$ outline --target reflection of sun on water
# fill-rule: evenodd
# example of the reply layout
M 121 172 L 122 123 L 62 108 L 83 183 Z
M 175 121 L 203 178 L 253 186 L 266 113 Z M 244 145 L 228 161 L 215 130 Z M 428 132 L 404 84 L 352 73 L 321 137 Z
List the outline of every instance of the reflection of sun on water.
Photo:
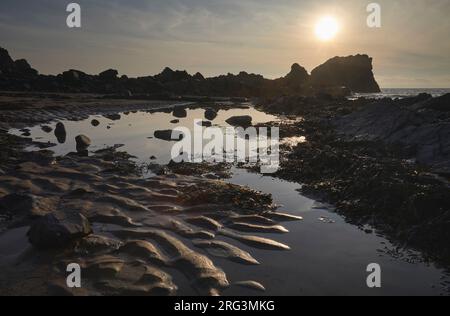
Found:
M 328 16 L 320 19 L 317 23 L 315 29 L 315 33 L 318 39 L 322 40 L 323 41 L 328 41 L 332 39 L 336 36 L 339 31 L 339 24 L 335 18 L 330 16 Z

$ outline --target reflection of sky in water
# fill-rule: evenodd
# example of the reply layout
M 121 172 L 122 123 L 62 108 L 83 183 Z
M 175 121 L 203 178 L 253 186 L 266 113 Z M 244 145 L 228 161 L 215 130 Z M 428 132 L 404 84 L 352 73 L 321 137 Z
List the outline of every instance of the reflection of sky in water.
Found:
M 88 136 L 93 143 L 88 150 L 93 151 L 118 144 L 123 144 L 120 150 L 136 156 L 140 162 L 148 162 L 153 155 L 158 159 L 153 162 L 164 164 L 170 161 L 171 150 L 175 142 L 170 142 L 154 138 L 154 131 L 172 129 L 179 127 L 186 127 L 193 131 L 194 127 L 194 120 L 205 120 L 204 109 L 187 110 L 187 118 L 176 118 L 170 113 L 150 113 L 140 111 L 126 115 L 121 112 L 121 119 L 114 121 L 102 116 L 92 116 L 85 120 L 79 121 L 60 121 L 65 125 L 67 136 L 65 143 L 59 144 L 53 132 L 45 133 L 40 126 L 30 127 L 32 139 L 39 142 L 51 142 L 57 145 L 50 148 L 57 155 L 64 155 L 75 150 L 76 145 L 75 136 L 82 134 Z M 278 119 L 274 116 L 268 115 L 253 108 L 243 109 L 220 110 L 217 117 L 211 123 L 223 127 L 230 127 L 225 121 L 233 116 L 251 115 L 253 119 L 253 124 L 264 123 Z M 96 127 L 92 126 L 91 122 L 94 118 L 101 123 Z M 20 131 L 12 129 L 11 133 L 21 135 Z M 179 119 L 179 123 L 173 124 L 169 122 Z M 47 125 L 55 128 L 56 122 Z

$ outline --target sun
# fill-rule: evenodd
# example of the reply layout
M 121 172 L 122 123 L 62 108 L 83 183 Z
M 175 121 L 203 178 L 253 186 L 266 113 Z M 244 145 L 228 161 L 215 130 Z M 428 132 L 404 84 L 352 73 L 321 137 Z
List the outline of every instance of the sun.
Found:
M 315 33 L 317 38 L 322 41 L 328 41 L 332 39 L 336 36 L 340 29 L 338 21 L 333 17 L 331 16 L 327 16 L 322 18 L 317 22 L 315 29 Z

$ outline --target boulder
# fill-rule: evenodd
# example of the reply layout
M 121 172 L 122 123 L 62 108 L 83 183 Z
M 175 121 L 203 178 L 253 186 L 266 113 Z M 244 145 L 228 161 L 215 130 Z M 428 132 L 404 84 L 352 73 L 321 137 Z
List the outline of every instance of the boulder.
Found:
M 75 137 L 76 143 L 76 148 L 78 152 L 84 151 L 91 145 L 91 141 L 88 136 L 83 135 L 79 135 Z
M 185 109 L 181 107 L 176 107 L 178 108 L 175 108 L 172 114 L 174 117 L 179 118 L 183 118 L 187 117 L 187 113 L 186 109 Z
M 30 242 L 33 246 L 39 249 L 48 249 L 61 248 L 69 245 L 73 242 L 86 236 L 91 234 L 92 230 L 89 222 L 87 218 L 81 214 L 74 214 L 70 216 L 66 216 L 53 214 L 49 214 L 37 220 L 31 226 L 27 234 Z
M 372 59 L 367 55 L 355 55 L 357 56 L 339 57 L 335 57 L 314 69 L 311 73 L 311 84 L 318 90 L 329 87 L 338 86 L 343 86 L 349 88 L 352 92 L 361 93 L 377 93 L 381 91 L 378 84 L 375 80 L 373 72 Z
M 226 123 L 231 124 L 229 125 L 235 126 L 248 127 L 252 125 L 252 117 L 247 115 L 243 116 L 234 116 L 226 120 Z
M 65 143 L 67 135 L 65 127 L 63 123 L 59 122 L 58 122 L 54 131 L 54 133 L 59 143 L 61 144 Z
M 95 127 L 96 127 L 100 125 L 100 123 L 97 119 L 93 119 L 91 122 L 91 125 Z
M 184 137 L 184 135 L 180 132 L 176 132 L 173 130 L 157 130 L 159 131 L 155 131 L 154 136 L 155 138 L 167 141 L 179 141 L 183 139 Z
M 215 119 L 216 118 L 218 114 L 214 109 L 210 108 L 209 108 L 207 109 L 206 109 L 205 113 L 205 117 L 206 119 L 211 121 Z

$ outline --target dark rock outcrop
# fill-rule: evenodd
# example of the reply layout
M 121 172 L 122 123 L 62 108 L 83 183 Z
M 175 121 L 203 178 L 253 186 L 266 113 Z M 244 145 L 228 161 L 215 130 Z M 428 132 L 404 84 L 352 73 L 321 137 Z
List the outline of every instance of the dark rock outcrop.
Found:
M 335 120 L 336 125 L 339 132 L 359 140 L 380 141 L 390 144 L 398 144 L 411 153 L 411 155 L 418 163 L 430 166 L 435 172 L 450 174 L 450 117 L 445 117 L 433 109 L 427 109 L 427 105 L 439 105 L 444 104 L 447 97 L 435 98 L 422 101 L 427 95 L 399 100 L 383 99 L 368 105 L 361 110 Z
M 260 98 L 275 97 L 286 95 L 314 95 L 318 93 L 345 94 L 348 90 L 342 90 L 343 85 L 354 92 L 378 92 L 379 88 L 373 76 L 372 69 L 372 59 L 365 55 L 361 55 L 345 57 L 336 57 L 316 68 L 310 77 L 304 68 L 297 63 L 293 64 L 289 73 L 284 77 L 272 80 L 267 79 L 260 75 L 248 73 L 243 71 L 236 75 L 230 74 L 206 78 L 199 72 L 192 76 L 186 71 L 173 70 L 167 67 L 161 73 L 154 76 L 131 78 L 124 75 L 119 78 L 117 70 L 111 69 L 104 71 L 97 75 L 91 75 L 79 70 L 72 69 L 55 76 L 51 75 L 41 75 L 29 65 L 26 60 L 13 60 L 5 49 L 0 49 L 0 89 L 17 91 L 26 90 L 53 92 L 84 93 L 96 93 L 111 94 L 118 98 L 172 99 L 181 96 L 194 99 L 200 97 Z
M 372 58 L 366 55 L 355 55 L 357 56 L 339 57 L 335 57 L 314 69 L 311 73 L 311 84 L 318 89 L 340 86 L 349 88 L 352 92 L 365 93 L 375 93 L 380 92 L 379 86 L 375 80 L 373 72 L 372 62 Z

